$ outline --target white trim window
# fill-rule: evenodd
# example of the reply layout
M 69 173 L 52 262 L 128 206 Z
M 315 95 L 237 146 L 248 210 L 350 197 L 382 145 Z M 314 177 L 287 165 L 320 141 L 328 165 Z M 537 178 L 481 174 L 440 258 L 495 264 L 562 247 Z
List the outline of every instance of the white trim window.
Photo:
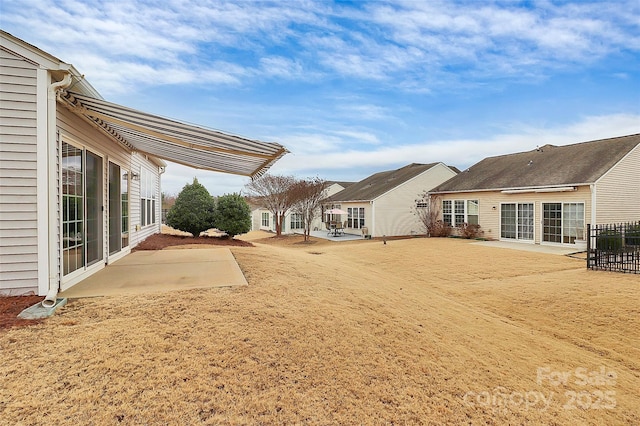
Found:
M 442 204 L 443 222 L 448 225 L 457 227 L 461 226 L 465 223 L 475 225 L 479 224 L 479 200 L 443 200 Z
M 156 192 L 157 184 L 157 178 L 153 173 L 143 168 L 141 171 L 140 180 L 141 217 L 140 222 L 142 227 L 155 224 L 156 222 L 156 206 L 157 196 Z
M 298 213 L 291 213 L 290 222 L 290 229 L 303 229 L 303 227 L 302 214 Z
M 267 212 L 262 212 L 261 215 L 261 226 L 267 228 L 269 227 L 269 222 L 270 224 L 269 217 L 269 213 Z
M 365 207 L 353 208 L 350 207 L 346 209 L 348 213 L 347 224 L 348 228 L 356 229 L 360 229 L 365 227 Z

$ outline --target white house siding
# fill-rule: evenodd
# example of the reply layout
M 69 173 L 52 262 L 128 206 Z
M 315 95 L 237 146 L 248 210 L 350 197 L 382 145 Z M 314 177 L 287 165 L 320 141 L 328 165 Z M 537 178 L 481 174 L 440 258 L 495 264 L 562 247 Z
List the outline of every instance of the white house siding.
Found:
M 387 236 L 402 236 L 426 233 L 422 225 L 413 212 L 417 200 L 423 193 L 452 178 L 456 173 L 443 164 L 439 164 L 394 188 L 390 191 L 375 199 L 373 205 L 375 222 L 373 228 L 369 227 L 369 231 L 373 232 L 372 236 L 376 237 Z
M 16 295 L 38 292 L 38 234 L 37 211 L 37 66 L 30 62 L 4 49 L 0 49 L 0 127 L 0 295 Z
M 596 182 L 596 224 L 619 223 L 640 220 L 640 145 L 638 145 L 614 167 Z
M 500 191 L 470 192 L 440 194 L 440 208 L 442 200 L 479 200 L 479 223 L 484 237 L 496 240 L 500 239 L 500 216 L 502 203 L 534 203 L 534 244 L 540 244 L 542 233 L 542 203 L 581 202 L 585 204 L 585 227 L 589 220 L 591 213 L 591 192 L 589 186 L 579 186 L 576 191 L 568 192 L 529 193 L 511 194 L 505 194 Z M 442 211 L 438 217 L 442 220 Z

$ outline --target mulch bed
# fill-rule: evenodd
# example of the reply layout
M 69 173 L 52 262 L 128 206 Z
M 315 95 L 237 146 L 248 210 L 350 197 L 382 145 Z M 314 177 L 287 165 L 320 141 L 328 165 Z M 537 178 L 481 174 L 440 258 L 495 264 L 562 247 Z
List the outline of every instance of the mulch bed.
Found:
M 180 236 L 165 234 L 155 234 L 147 238 L 135 247 L 132 251 L 141 250 L 160 250 L 170 246 L 198 244 L 208 245 L 225 246 L 251 247 L 255 246 L 252 243 L 245 241 L 224 237 L 212 237 L 202 236 L 195 238 L 187 236 Z
M 13 297 L 0 297 L 0 330 L 7 329 L 16 326 L 24 326 L 36 324 L 43 320 L 26 320 L 17 318 L 17 315 L 23 310 L 41 301 L 45 298 L 41 296 L 15 296 Z

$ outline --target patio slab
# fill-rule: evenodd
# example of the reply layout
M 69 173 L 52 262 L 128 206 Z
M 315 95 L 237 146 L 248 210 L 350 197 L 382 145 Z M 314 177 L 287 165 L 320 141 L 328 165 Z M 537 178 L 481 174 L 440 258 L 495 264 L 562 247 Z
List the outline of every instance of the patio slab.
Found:
M 480 241 L 471 244 L 481 245 L 488 247 L 512 249 L 532 252 L 561 255 L 567 255 L 585 251 L 579 247 L 556 246 L 535 244 L 513 242 L 499 241 Z
M 190 289 L 247 285 L 247 282 L 229 248 L 212 248 L 208 249 L 142 251 L 134 252 L 113 263 L 67 290 L 60 293 L 58 297 L 75 298 L 148 293 Z
M 347 241 L 362 240 L 365 238 L 361 235 L 358 235 L 346 233 L 336 236 L 332 235 L 328 235 L 328 233 L 325 229 L 325 231 L 310 231 L 310 235 L 314 237 L 328 240 L 333 241 Z

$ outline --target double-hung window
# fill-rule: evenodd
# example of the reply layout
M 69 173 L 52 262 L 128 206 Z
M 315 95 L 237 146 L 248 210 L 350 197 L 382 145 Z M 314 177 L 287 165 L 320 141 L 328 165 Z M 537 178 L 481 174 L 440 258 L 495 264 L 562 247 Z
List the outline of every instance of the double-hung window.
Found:
M 458 227 L 466 223 L 475 225 L 479 224 L 479 200 L 443 200 L 442 208 L 443 218 L 443 222 L 448 225 Z
M 261 226 L 264 227 L 268 228 L 269 226 L 269 213 L 267 212 L 262 212 L 261 217 Z
M 156 176 L 151 172 L 143 168 L 140 175 L 141 210 L 141 226 L 151 225 L 156 223 L 157 180 Z
M 290 222 L 291 220 L 291 229 L 302 229 L 303 227 L 302 215 L 299 213 L 293 213 L 292 212 Z
M 348 222 L 347 228 L 359 229 L 365 227 L 365 210 L 363 206 L 359 208 L 347 208 L 348 216 L 347 222 Z

